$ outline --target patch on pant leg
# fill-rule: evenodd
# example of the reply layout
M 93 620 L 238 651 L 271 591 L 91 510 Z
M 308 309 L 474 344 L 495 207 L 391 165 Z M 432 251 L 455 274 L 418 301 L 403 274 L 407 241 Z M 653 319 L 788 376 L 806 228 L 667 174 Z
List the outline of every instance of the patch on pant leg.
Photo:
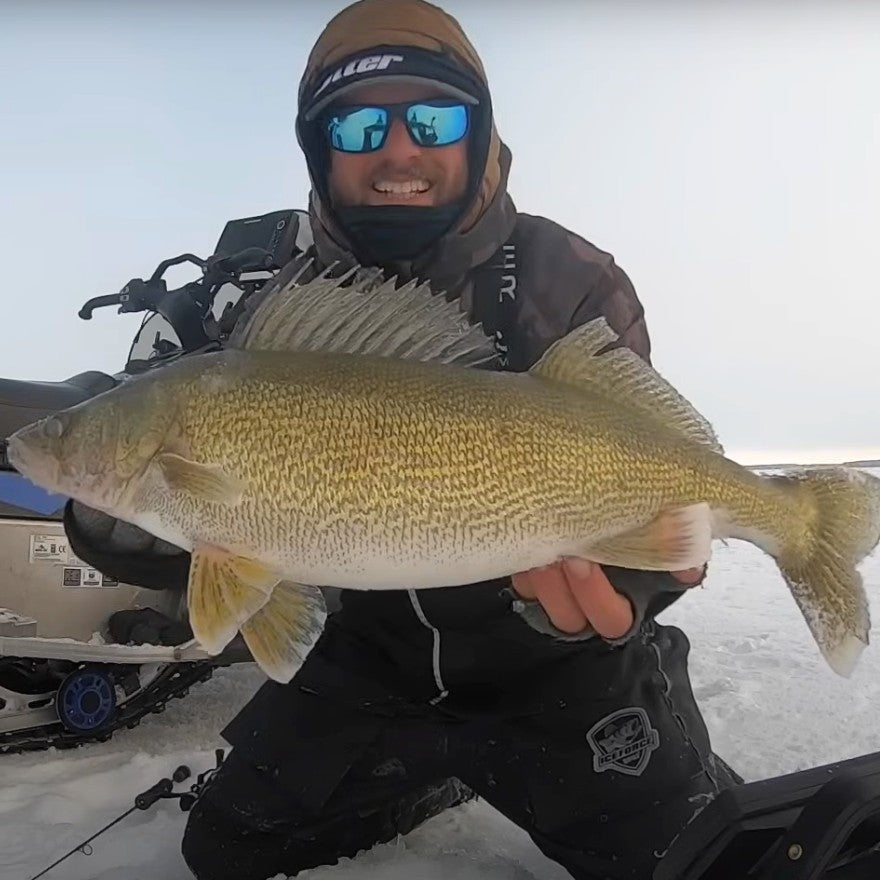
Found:
M 633 776 L 640 776 L 648 765 L 651 755 L 659 746 L 659 732 L 653 728 L 645 710 L 639 707 L 629 707 L 614 712 L 602 718 L 588 731 L 586 738 L 594 754 L 593 765 L 596 773 L 611 770 Z

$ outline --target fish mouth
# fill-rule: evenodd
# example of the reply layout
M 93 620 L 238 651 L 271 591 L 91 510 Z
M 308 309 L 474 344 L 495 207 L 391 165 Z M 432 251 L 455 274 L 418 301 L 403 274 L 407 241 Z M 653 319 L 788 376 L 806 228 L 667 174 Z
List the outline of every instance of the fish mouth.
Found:
M 20 474 L 36 485 L 51 491 L 58 491 L 60 472 L 58 460 L 42 449 L 40 444 L 32 441 L 41 437 L 37 426 L 28 426 L 16 432 L 6 440 L 6 457 L 11 466 Z
M 28 447 L 23 441 L 18 431 L 5 440 L 5 443 L 7 460 L 17 471 L 25 475 L 28 470 Z

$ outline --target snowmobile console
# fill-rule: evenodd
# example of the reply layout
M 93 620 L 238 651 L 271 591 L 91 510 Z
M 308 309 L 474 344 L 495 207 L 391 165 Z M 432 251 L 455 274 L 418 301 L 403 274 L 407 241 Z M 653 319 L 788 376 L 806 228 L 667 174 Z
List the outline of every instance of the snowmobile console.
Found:
M 880 877 L 880 751 L 856 758 L 739 786 L 717 796 L 694 820 L 675 841 L 655 871 L 653 880 L 850 880 L 865 880 Z

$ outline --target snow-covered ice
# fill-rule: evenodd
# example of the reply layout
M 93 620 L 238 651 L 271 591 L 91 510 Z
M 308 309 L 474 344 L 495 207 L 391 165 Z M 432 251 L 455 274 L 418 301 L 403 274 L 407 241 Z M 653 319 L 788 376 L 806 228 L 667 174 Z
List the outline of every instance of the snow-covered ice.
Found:
M 880 750 L 880 634 L 875 624 L 871 643 L 850 680 L 835 676 L 820 657 L 803 621 L 772 560 L 749 544 L 717 545 L 706 587 L 691 592 L 663 615 L 662 622 L 682 626 L 692 642 L 691 669 L 694 689 L 718 752 L 749 781 Z M 131 806 L 134 796 L 185 762 L 196 774 L 213 765 L 213 748 L 223 745 L 217 732 L 264 680 L 256 667 L 249 665 L 220 671 L 183 701 L 173 701 L 162 715 L 149 716 L 134 730 L 117 733 L 109 743 L 63 752 L 0 756 L 0 880 L 26 880 Z M 570 875 L 539 853 L 527 836 L 480 801 L 451 811 L 425 824 L 407 837 L 340 864 L 300 874 L 306 880 L 437 880 L 451 876 L 461 880 L 563 880 Z M 138 810 L 93 844 L 92 855 L 76 854 L 45 876 L 48 880 L 186 880 L 191 877 L 178 851 L 185 817 L 174 802 L 164 801 L 146 813 Z M 876 618 L 880 620 L 880 552 L 861 565 Z

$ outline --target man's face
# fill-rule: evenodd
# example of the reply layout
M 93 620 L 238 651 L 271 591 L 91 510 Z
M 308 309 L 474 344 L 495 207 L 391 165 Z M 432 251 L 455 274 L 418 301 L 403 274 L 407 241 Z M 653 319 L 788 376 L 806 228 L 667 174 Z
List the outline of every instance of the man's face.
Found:
M 467 137 L 453 144 L 437 147 L 421 147 L 412 140 L 403 121 L 398 118 L 392 120 L 386 141 L 381 149 L 366 153 L 345 153 L 330 149 L 329 189 L 333 203 L 339 206 L 391 205 L 442 206 L 456 201 L 464 195 L 468 182 Z M 373 83 L 365 85 L 345 96 L 344 104 L 391 104 L 427 100 L 446 96 L 431 87 L 412 84 Z

